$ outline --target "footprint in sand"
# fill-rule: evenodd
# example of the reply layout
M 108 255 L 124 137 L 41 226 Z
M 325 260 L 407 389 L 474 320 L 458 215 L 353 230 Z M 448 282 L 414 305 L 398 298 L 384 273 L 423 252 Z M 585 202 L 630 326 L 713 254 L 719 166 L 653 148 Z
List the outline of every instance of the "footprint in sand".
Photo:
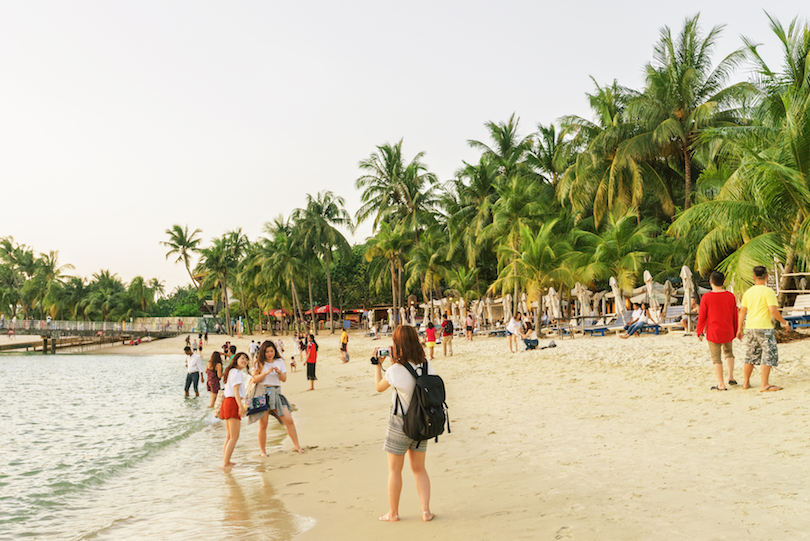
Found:
M 571 528 L 566 526 L 564 526 L 558 531 L 556 535 L 556 539 L 574 539 Z

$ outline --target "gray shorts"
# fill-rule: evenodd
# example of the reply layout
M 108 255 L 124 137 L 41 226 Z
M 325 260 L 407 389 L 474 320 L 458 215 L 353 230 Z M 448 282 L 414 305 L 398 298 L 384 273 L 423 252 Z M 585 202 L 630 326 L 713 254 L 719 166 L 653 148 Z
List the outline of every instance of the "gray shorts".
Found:
M 746 351 L 744 363 L 754 365 L 765 365 L 775 367 L 778 365 L 778 352 L 774 329 L 749 329 L 745 331 L 746 341 Z
M 389 453 L 396 455 L 405 455 L 408 450 L 414 450 L 418 452 L 426 452 L 427 440 L 419 442 L 408 437 L 403 431 L 404 418 L 401 414 L 393 415 L 393 406 L 389 416 L 383 449 Z

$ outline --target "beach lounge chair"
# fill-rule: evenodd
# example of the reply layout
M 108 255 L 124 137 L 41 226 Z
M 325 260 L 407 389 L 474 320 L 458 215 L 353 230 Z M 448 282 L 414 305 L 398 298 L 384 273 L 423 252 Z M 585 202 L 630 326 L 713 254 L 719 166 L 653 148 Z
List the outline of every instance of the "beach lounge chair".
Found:
M 792 330 L 801 327 L 810 327 L 810 294 L 803 294 L 797 296 L 792 307 L 783 309 L 785 313 L 784 317 Z

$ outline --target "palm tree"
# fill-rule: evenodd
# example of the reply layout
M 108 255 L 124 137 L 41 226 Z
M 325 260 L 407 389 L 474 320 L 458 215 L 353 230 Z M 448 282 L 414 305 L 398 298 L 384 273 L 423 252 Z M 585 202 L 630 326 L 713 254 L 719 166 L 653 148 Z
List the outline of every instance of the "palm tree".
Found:
M 405 284 L 406 290 L 420 283 L 424 302 L 433 301 L 434 293 L 440 282 L 443 275 L 447 269 L 446 250 L 447 246 L 438 227 L 425 231 L 420 243 L 414 245 L 409 254 L 409 260 L 405 266 L 406 271 L 410 272 L 410 277 Z
M 531 149 L 532 143 L 531 137 L 521 137 L 518 133 L 519 118 L 513 113 L 507 122 L 496 123 L 489 121 L 485 125 L 492 140 L 491 146 L 476 140 L 468 140 L 468 144 L 472 147 L 483 151 L 484 156 L 490 159 L 497 164 L 501 178 L 509 179 L 518 174 L 525 174 L 528 170 L 526 162 L 527 155 Z
M 24 278 L 19 275 L 22 267 L 25 254 L 28 250 L 24 245 L 17 245 L 11 235 L 0 239 L 0 261 L 6 264 L 8 270 L 17 293 L 18 301 L 22 306 L 24 316 L 27 320 L 28 316 L 27 305 L 23 296 L 21 282 Z M 16 305 L 12 307 L 13 312 L 16 312 Z
M 191 272 L 191 258 L 192 254 L 198 252 L 201 239 L 197 236 L 203 232 L 199 229 L 195 229 L 190 235 L 187 224 L 184 228 L 175 223 L 171 228 L 166 230 L 166 234 L 170 237 L 170 241 L 161 241 L 161 244 L 170 248 L 166 255 L 166 259 L 173 255 L 177 255 L 176 263 L 184 262 L 183 263 L 192 282 L 199 291 L 199 285 L 195 279 Z
M 377 257 L 386 259 L 390 270 L 392 289 L 392 302 L 395 321 L 399 317 L 398 308 L 401 304 L 401 298 L 398 299 L 400 289 L 399 285 L 401 273 L 403 268 L 403 254 L 412 243 L 410 235 L 399 228 L 393 228 L 386 222 L 382 222 L 376 235 L 367 242 L 368 248 L 365 255 L 368 262 Z M 376 279 L 378 291 L 382 282 L 382 276 L 378 275 Z
M 685 21 L 683 29 L 674 39 L 668 26 L 662 28 L 659 43 L 655 46 L 654 61 L 646 66 L 646 89 L 628 106 L 629 117 L 640 119 L 643 132 L 633 138 L 618 155 L 618 159 L 652 160 L 661 157 L 682 160 L 684 185 L 684 209 L 691 207 L 693 164 L 693 156 L 700 131 L 711 126 L 733 125 L 738 122 L 734 103 L 752 90 L 751 85 L 744 82 L 725 87 L 733 70 L 745 56 L 742 49 L 735 50 L 712 68 L 712 55 L 723 26 L 714 26 L 705 38 L 700 34 L 699 15 Z
M 290 291 L 293 310 L 293 314 L 297 310 L 301 322 L 303 325 L 304 317 L 295 281 L 305 272 L 304 259 L 301 254 L 301 244 L 292 241 L 293 226 L 290 220 L 284 220 L 283 216 L 279 216 L 272 222 L 265 223 L 264 228 L 271 240 L 264 244 L 265 253 L 262 259 L 262 271 L 265 276 L 274 276 L 288 287 Z
M 218 288 L 225 305 L 226 323 L 228 334 L 232 336 L 232 331 L 228 293 L 228 278 L 235 273 L 239 259 L 238 244 L 232 234 L 226 234 L 222 237 L 214 239 L 212 246 L 200 250 L 201 257 L 198 263 L 196 273 L 204 275 L 198 289 L 202 292 Z
M 356 180 L 356 187 L 362 190 L 361 198 L 362 204 L 355 217 L 358 224 L 374 215 L 373 232 L 384 221 L 390 221 L 396 224 L 402 221 L 408 221 L 411 229 L 416 230 L 415 224 L 425 224 L 425 213 L 429 213 L 436 202 L 435 194 L 430 188 L 437 183 L 436 176 L 428 171 L 422 160 L 424 152 L 417 153 L 410 162 L 406 164 L 402 152 L 402 139 L 397 144 L 391 145 L 387 143 L 377 147 L 378 151 L 359 163 L 359 167 L 365 174 Z
M 305 209 L 297 209 L 293 216 L 296 223 L 297 241 L 307 248 L 324 257 L 326 271 L 330 322 L 333 321 L 332 316 L 333 302 L 332 297 L 331 274 L 330 268 L 333 250 L 337 249 L 348 256 L 351 252 L 351 248 L 345 238 L 334 226 L 344 226 L 352 229 L 352 223 L 348 213 L 345 209 L 345 202 L 343 198 L 336 196 L 331 191 L 324 191 L 313 197 L 307 194 L 307 205 Z M 335 332 L 334 325 L 330 325 L 332 334 Z

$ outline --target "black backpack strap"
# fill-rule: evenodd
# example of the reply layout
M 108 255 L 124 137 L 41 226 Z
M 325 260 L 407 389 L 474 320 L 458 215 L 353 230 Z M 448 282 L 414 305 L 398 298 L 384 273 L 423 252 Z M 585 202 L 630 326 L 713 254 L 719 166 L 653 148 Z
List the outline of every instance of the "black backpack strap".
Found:
M 401 365 L 404 366 L 415 379 L 419 377 L 415 370 L 408 361 Z M 426 366 L 420 366 L 420 367 L 422 371 L 422 375 L 426 374 Z M 425 361 L 424 365 L 427 365 L 427 361 Z
M 399 397 L 398 390 L 397 392 L 395 388 L 396 395 L 396 399 L 395 406 L 394 415 L 397 415 L 398 410 L 403 411 L 403 415 L 404 415 L 404 411 Z

